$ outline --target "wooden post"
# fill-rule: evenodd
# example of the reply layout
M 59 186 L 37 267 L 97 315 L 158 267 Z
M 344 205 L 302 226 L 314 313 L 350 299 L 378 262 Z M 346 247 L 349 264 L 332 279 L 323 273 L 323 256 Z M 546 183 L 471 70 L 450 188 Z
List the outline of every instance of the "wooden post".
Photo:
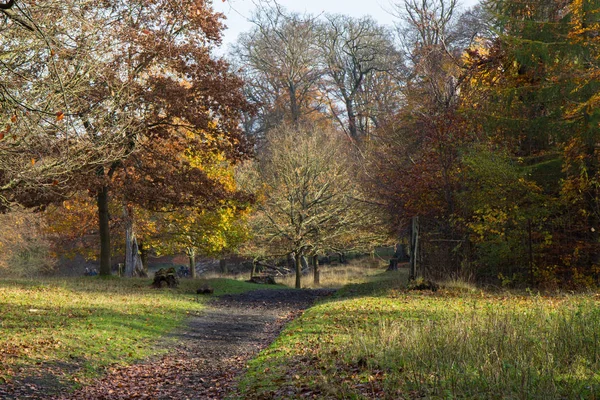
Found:
M 417 274 L 418 260 L 417 262 L 418 255 L 419 235 L 419 231 L 418 216 L 413 216 L 411 223 L 411 249 L 410 258 L 409 265 L 410 263 L 409 274 L 409 280 L 414 280 L 417 278 Z
M 320 285 L 320 273 L 318 263 L 318 255 L 316 254 L 312 256 L 313 264 L 313 284 L 316 285 Z

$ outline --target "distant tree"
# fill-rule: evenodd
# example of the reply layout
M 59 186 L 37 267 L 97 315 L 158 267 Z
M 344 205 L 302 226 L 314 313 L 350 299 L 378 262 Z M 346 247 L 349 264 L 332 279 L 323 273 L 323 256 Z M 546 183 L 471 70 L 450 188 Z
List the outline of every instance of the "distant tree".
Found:
M 377 226 L 378 221 L 365 202 L 353 173 L 352 157 L 346 148 L 347 142 L 339 140 L 339 134 L 308 126 L 297 128 L 283 126 L 270 132 L 263 159 L 257 161 L 250 180 L 257 192 L 257 203 L 249 222 L 253 230 L 253 240 L 263 245 L 267 254 L 276 255 L 293 254 L 296 265 L 296 288 L 301 287 L 302 258 L 318 250 L 326 250 L 342 242 L 342 238 L 352 238 L 346 243 L 357 243 L 371 239 L 371 235 L 360 235 L 357 231 L 365 232 L 367 227 Z M 370 230 L 374 235 L 377 230 Z
M 285 122 L 296 126 L 305 117 L 319 108 L 318 98 L 315 94 L 321 76 L 321 72 L 317 63 L 318 56 L 315 36 L 316 22 L 313 16 L 287 12 L 282 6 L 276 3 L 272 5 L 261 4 L 251 20 L 255 27 L 239 38 L 233 53 L 233 58 L 240 68 L 242 74 L 246 79 L 248 97 L 258 107 L 260 120 L 256 126 L 248 127 L 256 135 L 264 134 L 265 130 Z
M 377 116 L 370 107 L 379 91 L 388 88 L 394 88 L 395 85 L 377 85 L 376 81 L 389 73 L 396 72 L 401 60 L 393 44 L 391 32 L 380 26 L 371 18 L 356 19 L 341 15 L 328 16 L 319 26 L 318 42 L 325 80 L 323 84 L 323 91 L 329 95 L 330 112 L 341 125 L 340 125 L 353 140 L 361 139 L 368 130 L 368 123 Z

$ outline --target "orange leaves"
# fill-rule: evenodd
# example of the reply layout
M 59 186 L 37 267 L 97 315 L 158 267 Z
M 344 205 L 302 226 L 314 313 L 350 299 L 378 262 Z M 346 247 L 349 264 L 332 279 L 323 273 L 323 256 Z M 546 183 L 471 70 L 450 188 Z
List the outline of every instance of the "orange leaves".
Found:
M 62 111 L 58 111 L 57 113 L 56 111 L 56 121 L 58 122 L 64 119 L 64 113 Z

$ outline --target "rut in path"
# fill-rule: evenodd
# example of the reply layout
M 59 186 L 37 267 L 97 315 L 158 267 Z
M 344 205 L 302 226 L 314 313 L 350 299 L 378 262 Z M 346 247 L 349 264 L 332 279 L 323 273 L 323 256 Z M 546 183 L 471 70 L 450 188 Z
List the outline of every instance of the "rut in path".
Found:
M 303 310 L 311 306 L 316 300 L 332 294 L 333 290 L 320 289 L 316 290 L 260 290 L 237 295 L 226 295 L 216 300 L 200 315 L 191 319 L 186 327 L 173 334 L 178 343 L 173 351 L 159 358 L 132 366 L 117 368 L 91 386 L 87 386 L 74 393 L 61 395 L 58 399 L 221 399 L 235 391 L 235 379 L 244 371 L 247 361 L 272 342 L 287 322 L 294 318 Z

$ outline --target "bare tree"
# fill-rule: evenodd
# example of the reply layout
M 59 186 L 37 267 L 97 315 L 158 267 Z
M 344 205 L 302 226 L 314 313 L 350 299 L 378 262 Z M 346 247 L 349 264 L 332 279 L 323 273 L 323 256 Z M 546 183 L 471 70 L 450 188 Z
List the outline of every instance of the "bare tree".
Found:
M 101 70 L 95 60 L 96 54 L 106 53 L 112 44 L 103 32 L 105 26 L 93 11 L 93 2 L 85 0 L 68 2 L 49 0 L 44 2 L 10 2 L 1 10 L 5 17 L 0 23 L 2 59 L 0 69 L 3 78 L 0 84 L 0 117 L 5 128 L 0 132 L 0 208 L 5 209 L 16 204 L 31 206 L 40 205 L 56 199 L 74 184 L 74 178 L 84 176 L 93 177 L 95 169 L 123 157 L 123 137 L 102 135 L 106 121 L 106 103 L 100 102 L 97 96 Z M 109 118 L 113 129 L 124 121 L 114 112 Z M 86 124 L 99 127 L 94 134 L 89 134 Z
M 257 130 L 261 132 L 284 121 L 296 126 L 304 116 L 319 108 L 316 92 L 321 73 L 316 64 L 317 52 L 315 41 L 315 20 L 313 16 L 287 12 L 284 8 L 275 3 L 274 5 L 261 5 L 252 20 L 255 26 L 250 32 L 241 36 L 235 48 L 233 57 L 241 66 L 248 85 L 247 92 L 250 98 L 262 111 L 262 125 Z
M 407 63 L 407 91 L 419 90 L 424 97 L 423 108 L 445 110 L 456 104 L 459 87 L 462 82 L 462 74 L 460 57 L 464 49 L 459 47 L 460 42 L 455 34 L 457 30 L 455 29 L 459 16 L 457 0 L 404 0 L 394 6 L 400 21 L 398 25 L 398 31 Z
M 339 135 L 331 131 L 324 131 L 312 126 L 296 128 L 284 126 L 270 132 L 263 159 L 257 162 L 254 172 L 254 186 L 257 191 L 256 213 L 251 219 L 255 241 L 262 244 L 271 255 L 293 254 L 296 262 L 296 288 L 301 286 L 302 257 L 339 246 L 350 246 L 359 242 L 372 239 L 376 229 L 371 229 L 371 234 L 357 234 L 359 230 L 376 225 L 377 221 L 361 194 L 353 171 L 352 158 L 345 147 L 348 143 L 339 139 Z
M 326 21 L 320 24 L 319 35 L 319 44 L 323 69 L 327 79 L 323 86 L 329 97 L 330 110 L 341 126 L 352 139 L 358 140 L 364 132 L 360 128 L 366 129 L 366 122 L 371 113 L 369 108 L 371 97 L 375 95 L 371 90 L 375 88 L 374 83 L 378 80 L 377 75 L 390 72 L 399 65 L 400 60 L 392 42 L 392 34 L 368 17 L 357 19 L 341 15 L 327 16 Z M 362 127 L 360 121 L 361 117 L 368 117 L 362 121 Z

